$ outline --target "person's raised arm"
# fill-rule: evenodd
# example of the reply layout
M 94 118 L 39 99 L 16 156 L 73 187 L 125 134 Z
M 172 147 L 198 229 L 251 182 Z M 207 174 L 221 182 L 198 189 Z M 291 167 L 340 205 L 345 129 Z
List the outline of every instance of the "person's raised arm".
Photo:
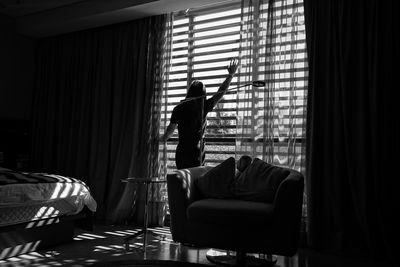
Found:
M 212 96 L 214 106 L 220 101 L 228 89 L 232 80 L 232 79 L 238 68 L 238 59 L 232 59 L 227 67 L 228 73 L 228 74 L 224 81 L 220 86 L 217 92 Z

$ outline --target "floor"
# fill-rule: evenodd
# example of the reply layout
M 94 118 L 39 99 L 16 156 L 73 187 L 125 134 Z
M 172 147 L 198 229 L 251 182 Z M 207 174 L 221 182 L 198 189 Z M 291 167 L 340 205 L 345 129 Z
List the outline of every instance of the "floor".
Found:
M 198 263 L 210 266 L 216 266 L 207 260 L 206 255 L 208 248 L 196 248 L 183 245 L 172 240 L 168 227 L 160 227 L 150 228 L 155 232 L 166 236 L 165 240 L 160 240 L 156 238 L 150 237 L 145 253 L 142 248 L 142 239 L 140 238 L 134 241 L 128 250 L 123 243 L 124 237 L 136 233 L 140 229 L 131 229 L 126 226 L 110 226 L 96 225 L 93 232 L 78 231 L 72 242 L 58 246 L 42 251 L 29 253 L 4 260 L 0 260 L 0 266 L 38 266 L 42 267 L 63 266 L 88 266 L 98 263 L 111 262 L 114 260 L 129 260 L 148 259 Z M 394 265 L 353 259 L 346 259 L 330 256 L 317 254 L 306 250 L 299 250 L 297 254 L 290 258 L 278 256 L 276 267 L 373 267 L 394 267 Z

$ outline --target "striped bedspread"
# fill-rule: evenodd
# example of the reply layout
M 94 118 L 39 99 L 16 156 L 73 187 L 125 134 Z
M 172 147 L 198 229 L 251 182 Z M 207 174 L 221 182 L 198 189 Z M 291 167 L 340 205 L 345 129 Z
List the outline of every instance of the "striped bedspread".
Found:
M 83 208 L 85 204 L 91 211 L 96 212 L 97 204 L 90 192 L 89 187 L 82 181 L 78 179 L 59 175 L 42 173 L 30 173 L 20 172 L 4 168 L 0 168 L 0 207 L 17 207 L 27 205 L 42 203 L 47 203 L 62 199 L 76 206 L 77 213 Z
M 41 173 L 33 173 L 19 172 L 8 169 L 0 168 L 0 186 L 6 185 L 17 184 L 28 184 L 51 183 L 84 183 L 78 179 L 69 177 L 51 174 Z

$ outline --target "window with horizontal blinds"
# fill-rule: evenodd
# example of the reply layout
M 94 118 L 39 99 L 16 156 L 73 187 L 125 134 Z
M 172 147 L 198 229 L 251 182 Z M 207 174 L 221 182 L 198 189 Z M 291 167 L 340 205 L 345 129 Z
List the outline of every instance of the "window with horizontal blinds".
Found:
M 249 10 L 241 8 L 240 2 L 231 2 L 223 5 L 183 12 L 177 12 L 174 16 L 172 27 L 172 41 L 166 84 L 163 94 L 163 108 L 161 133 L 164 133 L 166 125 L 169 121 L 173 108 L 185 97 L 188 86 L 195 79 L 200 80 L 205 84 L 208 98 L 216 92 L 228 73 L 226 68 L 231 58 L 240 58 L 241 67 L 238 74 L 233 78 L 230 88 L 240 86 L 249 77 L 253 80 L 263 80 L 270 79 L 276 87 L 273 95 L 260 91 L 250 86 L 242 88 L 243 92 L 255 92 L 251 102 L 240 98 L 235 91 L 228 91 L 222 100 L 207 117 L 207 128 L 205 137 L 206 151 L 206 165 L 216 165 L 231 156 L 235 156 L 238 136 L 237 117 L 241 111 L 246 111 L 241 126 L 241 138 L 248 138 L 247 143 L 262 142 L 263 137 L 257 137 L 257 130 L 254 125 L 264 125 L 266 105 L 271 101 L 275 103 L 273 107 L 279 107 L 276 114 L 272 111 L 271 120 L 280 121 L 273 124 L 281 134 L 272 140 L 277 144 L 276 148 L 284 153 L 290 137 L 288 130 L 286 139 L 283 133 L 285 125 L 296 128 L 295 124 L 299 125 L 296 139 L 300 144 L 304 136 L 302 124 L 304 123 L 305 101 L 304 89 L 307 80 L 306 73 L 307 66 L 306 59 L 304 22 L 297 27 L 296 40 L 285 40 L 289 38 L 284 29 L 289 20 L 293 18 L 294 14 L 287 11 L 289 5 L 291 10 L 297 10 L 295 15 L 302 14 L 302 5 L 297 6 L 289 1 L 277 2 L 274 12 L 281 12 L 274 22 L 274 27 L 281 27 L 281 31 L 273 31 L 277 35 L 272 37 L 273 43 L 268 43 L 261 36 L 268 34 L 264 32 L 268 9 L 268 5 L 261 5 L 256 13 L 259 17 L 247 16 Z M 176 131 L 167 144 L 167 163 L 170 169 L 175 169 L 175 149 L 179 138 Z M 258 29 L 256 34 L 243 34 L 247 24 Z M 265 46 L 270 46 L 273 53 L 265 54 Z M 273 62 L 274 67 L 266 69 L 267 62 Z M 299 116 L 289 116 L 294 108 Z M 293 49 L 297 50 L 295 60 L 293 56 Z M 300 88 L 297 92 L 293 87 Z M 293 94 L 297 94 L 294 101 Z

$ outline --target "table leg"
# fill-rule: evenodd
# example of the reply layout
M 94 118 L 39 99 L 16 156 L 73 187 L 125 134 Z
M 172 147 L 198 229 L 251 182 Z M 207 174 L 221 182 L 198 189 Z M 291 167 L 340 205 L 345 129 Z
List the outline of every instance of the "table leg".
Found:
M 148 230 L 148 219 L 149 199 L 149 182 L 145 182 L 145 193 L 144 214 L 144 225 L 142 230 L 141 230 L 137 233 L 124 238 L 124 242 L 127 250 L 129 250 L 129 241 L 136 238 L 141 235 L 143 235 L 143 244 L 142 248 L 144 252 L 146 252 L 147 242 L 148 235 L 151 235 L 156 238 L 160 240 L 165 240 L 166 236 L 165 235 L 153 233 L 151 230 Z
M 144 237 L 143 244 L 143 249 L 146 250 L 147 241 L 147 237 L 148 217 L 148 206 L 149 202 L 148 197 L 148 187 L 149 183 L 145 183 L 146 186 L 145 187 L 146 192 L 145 193 L 145 200 L 144 217 L 144 234 L 143 239 Z

